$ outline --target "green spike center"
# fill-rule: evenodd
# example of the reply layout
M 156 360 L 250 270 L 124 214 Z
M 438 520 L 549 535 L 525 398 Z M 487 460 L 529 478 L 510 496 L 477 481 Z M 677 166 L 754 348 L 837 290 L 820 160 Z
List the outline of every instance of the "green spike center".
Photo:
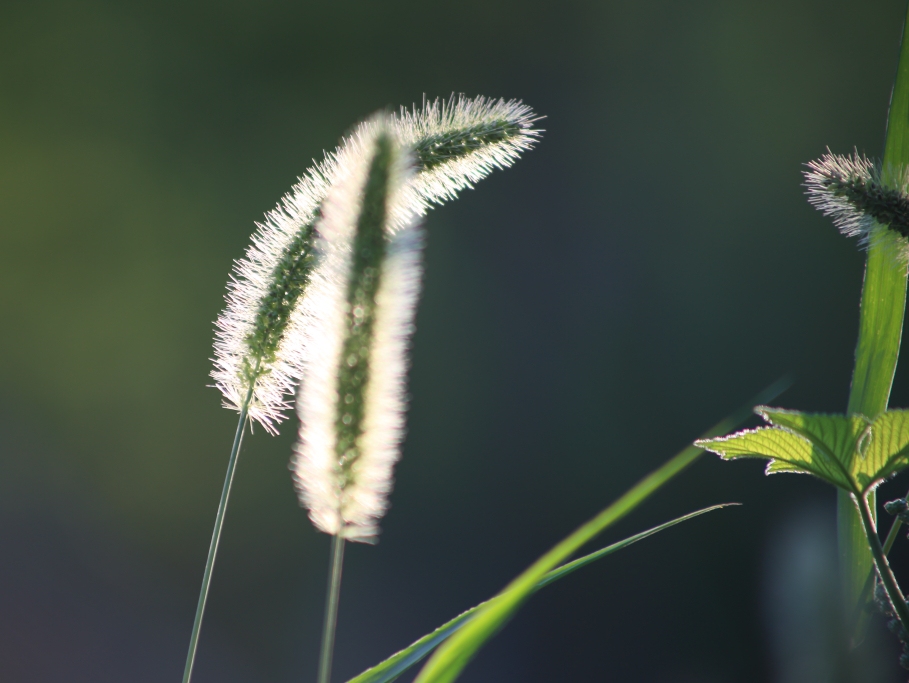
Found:
M 315 243 L 316 225 L 321 216 L 321 208 L 317 207 L 312 217 L 299 231 L 287 246 L 278 264 L 273 272 L 268 292 L 261 301 L 255 319 L 253 329 L 247 336 L 246 341 L 249 352 L 243 360 L 241 372 L 247 383 L 251 384 L 268 372 L 276 359 L 277 350 L 289 322 L 291 313 L 308 285 L 316 263 Z
M 315 252 L 316 226 L 321 217 L 321 207 L 317 207 L 312 217 L 287 246 L 281 259 L 273 272 L 270 289 L 259 305 L 252 330 L 246 338 L 248 353 L 242 363 L 241 374 L 246 383 L 250 384 L 269 371 L 276 359 L 277 351 L 293 310 L 308 285 L 317 261 Z M 446 162 L 466 156 L 483 148 L 518 137 L 524 131 L 521 126 L 504 118 L 423 137 L 415 144 L 413 150 L 416 168 L 420 171 L 429 171 Z
M 524 129 L 519 125 L 504 118 L 460 128 L 451 131 L 424 136 L 414 146 L 415 163 L 418 170 L 430 170 L 444 163 L 467 155 L 490 145 L 501 143 L 520 136 Z
M 899 190 L 884 186 L 880 181 L 877 173 L 872 173 L 870 177 L 858 174 L 851 174 L 844 177 L 830 176 L 825 179 L 824 184 L 833 195 L 845 199 L 858 211 L 871 217 L 880 224 L 886 226 L 904 236 L 909 238 L 909 197 Z
M 370 165 L 354 237 L 345 309 L 344 339 L 338 369 L 338 396 L 339 404 L 335 421 L 336 453 L 342 490 L 351 482 L 355 465 L 361 453 L 359 442 L 365 417 L 365 397 L 369 376 L 369 363 L 376 317 L 376 297 L 382 275 L 382 265 L 387 249 L 386 220 L 391 168 L 395 160 L 396 150 L 389 135 L 383 134 L 376 139 L 374 155 Z

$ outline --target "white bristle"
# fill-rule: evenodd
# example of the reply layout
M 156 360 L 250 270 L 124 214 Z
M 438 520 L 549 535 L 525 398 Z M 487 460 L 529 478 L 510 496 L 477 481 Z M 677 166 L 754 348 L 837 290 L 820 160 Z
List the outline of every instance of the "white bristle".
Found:
M 411 163 L 405 149 L 397 145 L 387 192 L 386 256 L 380 267 L 379 285 L 375 298 L 373 333 L 368 349 L 368 379 L 364 390 L 362 431 L 357 443 L 359 453 L 348 481 L 342 481 L 337 445 L 336 425 L 342 409 L 338 387 L 341 356 L 346 331 L 347 297 L 352 267 L 352 246 L 362 205 L 364 188 L 379 136 L 394 133 L 384 117 L 378 117 L 360 126 L 343 147 L 319 224 L 321 260 L 301 304 L 306 320 L 304 375 L 296 405 L 301 422 L 300 436 L 291 466 L 299 495 L 317 529 L 353 541 L 372 542 L 378 532 L 378 521 L 385 511 L 404 428 L 406 357 L 420 285 L 421 232 L 405 188 L 412 175 Z
M 828 187 L 831 179 L 842 182 L 853 181 L 869 184 L 876 178 L 875 164 L 871 160 L 855 151 L 852 156 L 835 155 L 829 151 L 819 159 L 805 164 L 809 170 L 804 173 L 806 193 L 811 204 L 825 215 L 831 217 L 838 230 L 843 234 L 850 237 L 856 236 L 866 244 L 874 222 L 871 216 L 855 207 L 847 198 L 836 194 Z
M 373 118 L 363 123 L 320 163 L 315 163 L 259 226 L 243 259 L 235 262 L 226 298 L 227 306 L 216 321 L 214 369 L 212 375 L 227 407 L 241 411 L 251 384 L 244 367 L 257 368 L 248 417 L 264 426 L 267 431 L 275 433 L 286 412 L 306 361 L 305 328 L 309 321 L 296 301 L 278 340 L 273 362 L 256 356 L 249 343 L 261 307 L 275 280 L 276 269 L 301 231 L 313 222 L 331 186 L 347 175 L 364 149 L 362 142 L 381 126 L 389 128 L 403 147 L 412 150 L 425 146 L 428 140 L 464 140 L 464 131 L 484 130 L 500 133 L 508 127 L 508 134 L 489 143 L 477 142 L 433 162 L 432 166 L 410 174 L 396 202 L 400 216 L 392 221 L 391 230 L 406 223 L 406 215 L 424 213 L 431 205 L 446 202 L 496 169 L 508 167 L 526 150 L 532 147 L 541 131 L 531 126 L 537 119 L 530 108 L 516 100 L 453 97 L 449 100 L 436 100 L 389 117 Z
M 334 155 L 326 155 L 326 159 L 309 170 L 258 227 L 244 258 L 236 262 L 228 285 L 227 306 L 216 322 L 215 356 L 212 376 L 223 395 L 225 407 L 240 411 L 250 385 L 244 378 L 242 370 L 245 361 L 254 366 L 262 359 L 252 358 L 247 340 L 254 329 L 257 313 L 273 282 L 275 270 L 289 246 L 302 228 L 312 221 L 328 189 L 330 177 L 336 165 Z M 258 376 L 249 410 L 249 416 L 273 433 L 289 407 L 285 399 L 293 394 L 302 361 L 302 319 L 295 310 L 279 343 L 275 361 Z
M 423 211 L 431 204 L 439 204 L 455 198 L 460 191 L 473 188 L 474 184 L 488 175 L 496 168 L 501 169 L 511 166 L 523 152 L 533 147 L 542 131 L 531 126 L 539 119 L 530 107 L 517 100 L 494 99 L 483 97 L 469 98 L 459 95 L 446 100 L 437 99 L 431 102 L 424 102 L 422 109 L 402 109 L 392 120 L 401 143 L 414 149 L 428 139 L 456 135 L 461 131 L 506 122 L 519 132 L 503 140 L 484 145 L 465 154 L 454 156 L 430 169 L 418 172 L 411 184 Z

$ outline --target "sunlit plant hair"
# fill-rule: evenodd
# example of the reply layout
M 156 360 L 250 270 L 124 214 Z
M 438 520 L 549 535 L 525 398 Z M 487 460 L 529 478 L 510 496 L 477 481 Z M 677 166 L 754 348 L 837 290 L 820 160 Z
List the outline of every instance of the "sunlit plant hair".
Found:
M 808 169 L 804 174 L 808 201 L 830 218 L 843 235 L 859 237 L 861 244 L 867 246 L 873 238 L 873 230 L 875 223 L 887 227 L 905 237 L 909 237 L 909 197 L 905 173 L 897 175 L 902 179 L 897 188 L 887 186 L 882 182 L 880 168 L 871 160 L 855 151 L 852 156 L 835 155 L 829 152 L 818 159 L 807 164 Z
M 358 136 L 363 125 L 320 162 L 314 165 L 261 223 L 244 258 L 235 264 L 228 287 L 227 306 L 216 322 L 215 365 L 212 375 L 223 395 L 225 406 L 242 412 L 249 396 L 248 416 L 272 433 L 284 418 L 304 364 L 303 324 L 299 303 L 317 262 L 314 247 L 322 204 L 344 151 Z M 432 204 L 445 202 L 498 168 L 507 167 L 535 143 L 540 131 L 532 127 L 537 118 L 530 108 L 518 101 L 458 96 L 447 100 L 436 100 L 388 118 L 387 124 L 395 133 L 403 146 L 412 149 L 415 169 L 407 193 L 412 211 L 424 213 Z
M 227 306 L 216 322 L 214 378 L 224 397 L 225 406 L 240 411 L 252 389 L 248 409 L 249 417 L 274 433 L 288 406 L 285 398 L 292 393 L 302 365 L 302 321 L 297 303 L 309 280 L 315 261 L 313 246 L 315 226 L 335 163 L 335 154 L 328 154 L 324 161 L 309 170 L 258 227 L 244 258 L 236 263 L 228 287 Z
M 411 184 L 421 202 L 440 203 L 455 198 L 459 192 L 484 178 L 494 169 L 508 167 L 524 152 L 534 145 L 542 131 L 532 126 L 540 118 L 519 100 L 453 97 L 446 101 L 439 99 L 424 103 L 421 109 L 403 109 L 392 119 L 401 142 L 412 149 L 418 171 Z
M 317 529 L 352 541 L 373 542 L 378 531 L 377 522 L 384 512 L 403 429 L 406 356 L 420 284 L 421 231 L 407 185 L 413 174 L 412 156 L 396 138 L 393 127 L 383 115 L 361 126 L 342 149 L 318 227 L 321 260 L 301 304 L 307 323 L 305 339 L 305 370 L 297 404 L 301 425 L 292 468 L 299 495 Z
M 247 420 L 257 421 L 273 434 L 286 414 L 292 395 L 305 372 L 317 391 L 324 391 L 328 380 L 320 375 L 328 347 L 350 359 L 349 349 L 369 355 L 357 367 L 328 366 L 353 403 L 345 413 L 330 401 L 313 410 L 332 411 L 337 425 L 319 422 L 317 413 L 300 408 L 307 425 L 322 424 L 322 437 L 316 437 L 318 430 L 304 433 L 295 463 L 297 487 L 317 527 L 335 535 L 329 615 L 335 615 L 344 539 L 372 542 L 384 508 L 403 427 L 405 351 L 419 284 L 419 235 L 415 220 L 433 204 L 445 202 L 495 169 L 508 166 L 538 138 L 533 112 L 521 102 L 459 96 L 424 104 L 423 109 L 378 116 L 362 124 L 307 172 L 259 226 L 243 259 L 235 263 L 228 286 L 227 306 L 216 321 L 214 379 L 226 406 L 240 413 L 220 500 L 189 645 L 183 683 L 189 683 L 228 499 Z M 345 299 L 334 287 L 343 254 L 336 249 L 355 248 L 360 232 L 349 232 L 351 213 L 379 205 L 370 199 L 365 159 L 387 159 L 387 182 L 385 231 L 362 233 L 362 239 L 374 239 L 383 259 L 362 265 L 355 256 L 351 262 L 364 279 Z M 330 674 L 331 636 L 324 638 L 319 680 L 324 683 Z M 330 447 L 323 454 L 340 453 L 335 469 L 314 455 L 319 438 Z M 348 320 L 347 336 L 338 336 L 330 321 Z M 328 296 L 342 307 L 331 311 L 323 306 Z M 329 328 L 340 347 L 320 335 Z M 356 177 L 365 184 L 360 198 Z M 363 295 L 363 307 L 350 303 Z M 325 634 L 334 633 L 326 621 Z

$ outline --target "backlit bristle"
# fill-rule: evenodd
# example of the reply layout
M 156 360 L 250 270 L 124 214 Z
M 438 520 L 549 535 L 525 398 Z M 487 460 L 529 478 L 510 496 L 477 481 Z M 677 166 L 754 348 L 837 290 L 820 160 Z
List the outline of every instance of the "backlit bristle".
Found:
M 258 227 L 244 258 L 235 264 L 228 287 L 227 306 L 216 322 L 215 357 L 212 375 L 224 398 L 225 406 L 240 411 L 252 386 L 249 416 L 273 433 L 285 416 L 305 361 L 304 327 L 306 323 L 299 304 L 309 284 L 318 258 L 316 251 L 322 203 L 344 164 L 363 151 L 362 140 L 383 126 L 412 155 L 414 170 L 402 191 L 399 203 L 402 210 L 422 215 L 432 204 L 447 201 L 497 168 L 507 167 L 534 144 L 541 131 L 531 127 L 537 119 L 530 108 L 520 102 L 458 96 L 425 104 L 421 110 L 403 110 L 396 116 L 371 119 L 359 125 L 336 149 L 309 170 Z
M 392 120 L 401 143 L 412 149 L 417 173 L 410 185 L 423 204 L 439 204 L 455 198 L 459 192 L 474 185 L 494 170 L 511 166 L 523 152 L 533 147 L 542 131 L 532 127 L 539 120 L 530 107 L 517 100 L 492 99 L 483 97 L 469 98 L 459 95 L 446 100 L 437 99 L 431 102 L 424 102 L 422 109 L 402 109 Z
M 326 155 L 325 161 L 309 170 L 258 227 L 244 258 L 235 264 L 228 287 L 227 306 L 216 322 L 215 365 L 212 375 L 223 395 L 225 407 L 241 410 L 250 386 L 255 385 L 248 415 L 274 433 L 288 406 L 286 398 L 293 393 L 302 362 L 301 321 L 297 304 L 308 283 L 315 264 L 315 226 L 335 165 L 334 155 Z
M 873 238 L 875 224 L 883 226 L 905 237 L 909 237 L 909 196 L 906 192 L 906 182 L 900 182 L 898 188 L 890 187 L 882 183 L 880 170 L 872 161 L 856 152 L 851 156 L 835 155 L 829 152 L 820 159 L 809 163 L 805 174 L 808 201 L 826 215 L 831 217 L 836 227 L 845 235 L 858 237 L 863 245 L 867 245 Z
M 378 532 L 378 521 L 385 511 L 404 428 L 406 357 L 420 285 L 421 230 L 406 188 L 414 173 L 409 151 L 399 143 L 388 119 L 380 116 L 362 125 L 343 147 L 318 227 L 321 260 L 301 304 L 306 321 L 304 373 L 296 405 L 301 422 L 299 439 L 291 466 L 300 499 L 318 530 L 354 541 L 373 542 Z

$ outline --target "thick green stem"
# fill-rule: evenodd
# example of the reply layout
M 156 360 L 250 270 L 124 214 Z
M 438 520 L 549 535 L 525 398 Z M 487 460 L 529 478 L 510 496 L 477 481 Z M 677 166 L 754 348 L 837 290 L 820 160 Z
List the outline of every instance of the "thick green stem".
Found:
M 344 547 L 345 543 L 340 533 L 332 537 L 331 556 L 325 614 L 324 618 L 321 649 L 318 676 L 318 683 L 329 683 L 331 671 L 336 628 L 343 560 Z
M 218 548 L 227 504 L 247 420 L 248 408 L 253 394 L 254 384 L 251 384 L 242 408 L 230 456 L 226 475 L 218 508 L 198 602 L 182 682 L 186 683 L 190 682 L 198 644 L 199 635 L 211 581 L 212 572 Z
M 909 633 L 909 608 L 892 572 L 885 553 L 878 537 L 868 502 L 864 495 L 858 495 L 855 501 L 858 509 L 867 539 L 867 543 L 870 548 L 874 561 L 892 607 L 904 628 Z
M 883 227 L 878 227 L 869 247 L 861 300 L 859 334 L 855 357 L 855 365 L 848 407 L 849 414 L 862 414 L 872 418 L 887 408 L 900 347 L 906 300 L 907 270 L 904 262 L 895 257 L 902 238 Z M 909 41 L 904 27 L 896 78 L 888 118 L 881 180 L 891 186 L 909 164 Z M 859 599 L 871 566 L 871 555 L 864 536 L 863 523 L 849 493 L 839 491 L 837 512 L 839 548 L 847 605 L 854 605 Z M 871 494 L 869 510 L 874 520 L 875 499 Z

